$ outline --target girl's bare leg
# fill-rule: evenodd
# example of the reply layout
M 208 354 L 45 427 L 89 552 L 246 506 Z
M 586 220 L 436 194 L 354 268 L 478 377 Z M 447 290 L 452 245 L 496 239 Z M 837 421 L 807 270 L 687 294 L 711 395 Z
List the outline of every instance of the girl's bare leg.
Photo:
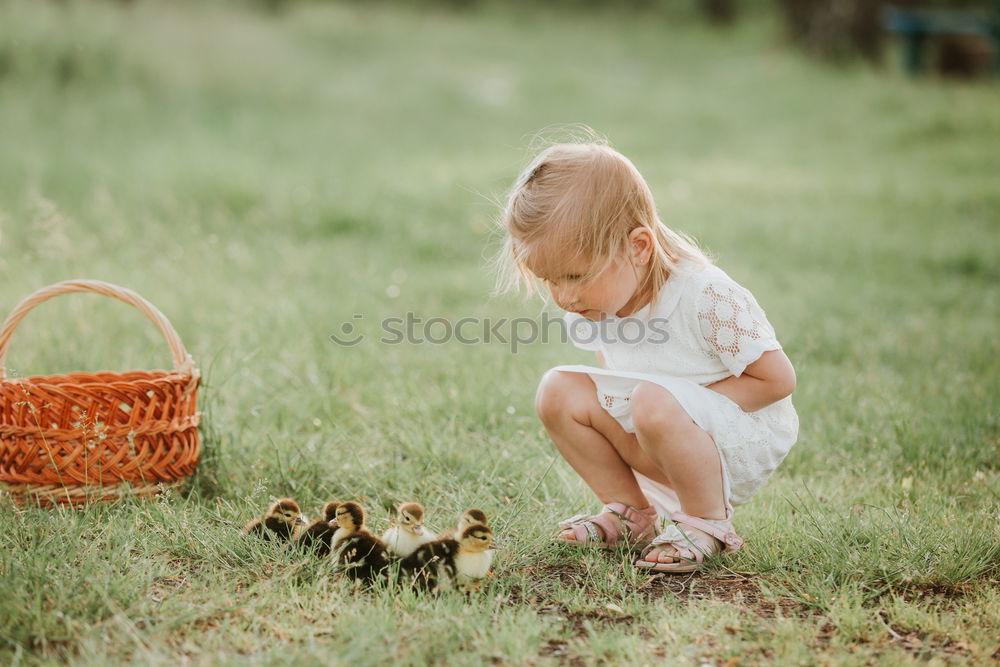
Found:
M 696 517 L 712 519 L 725 519 L 722 470 L 719 454 L 714 441 L 710 435 L 696 424 L 670 392 L 661 386 L 648 382 L 641 382 L 631 396 L 632 415 L 639 445 L 666 477 L 680 500 L 683 512 Z
M 669 484 L 678 495 L 683 513 L 696 517 L 710 519 L 726 519 L 726 510 L 724 501 L 722 471 L 719 453 L 711 436 L 693 421 L 671 392 L 651 382 L 641 382 L 634 391 L 630 400 L 637 439 L 640 446 L 669 480 Z M 665 563 L 674 562 L 677 552 L 671 545 L 663 545 L 645 556 L 646 560 Z M 686 526 L 685 530 L 702 548 L 711 549 L 721 543 L 702 531 Z
M 620 502 L 643 510 L 650 505 L 632 475 L 632 469 L 672 488 L 677 494 L 684 512 L 701 518 L 725 519 L 721 465 L 714 442 L 709 434 L 698 427 L 669 391 L 653 383 L 641 382 L 631 397 L 636 434 L 627 433 L 599 404 L 593 382 L 585 373 L 551 371 L 542 378 L 536 398 L 536 410 L 559 452 L 585 481 L 603 503 Z M 666 546 L 650 555 L 661 562 L 672 562 L 673 547 Z
M 620 502 L 638 509 L 646 509 L 650 504 L 638 485 L 632 473 L 633 469 L 655 480 L 667 482 L 639 445 L 635 435 L 626 433 L 617 422 L 599 405 L 593 381 L 584 373 L 558 371 L 550 371 L 543 378 L 539 386 L 535 404 L 537 413 L 559 452 L 583 479 L 603 503 Z

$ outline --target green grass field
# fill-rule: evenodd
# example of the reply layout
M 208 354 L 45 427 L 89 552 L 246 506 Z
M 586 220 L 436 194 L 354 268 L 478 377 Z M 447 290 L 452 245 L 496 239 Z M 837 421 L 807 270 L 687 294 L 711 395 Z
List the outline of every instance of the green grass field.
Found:
M 78 276 L 132 287 L 166 312 L 203 370 L 203 460 L 189 493 L 73 511 L 10 508 L 0 518 L 0 661 L 16 664 L 70 663 L 459 664 L 988 664 L 1000 658 L 1000 361 L 1000 152 L 1000 88 L 905 79 L 892 69 L 824 68 L 785 48 L 776 21 L 751 15 L 732 32 L 716 33 L 685 15 L 421 13 L 385 3 L 303 4 L 275 16 L 224 3 L 65 4 L 0 1 L 0 317 L 37 287 Z M 647 176 L 666 224 L 694 235 L 762 303 L 797 369 L 801 439 L 767 487 L 735 516 L 749 547 L 693 576 L 649 578 L 630 567 L 629 553 L 579 552 L 550 542 L 555 521 L 595 506 L 591 496 L 550 444 L 531 407 L 538 378 L 553 364 L 592 362 L 589 355 L 557 340 L 511 349 L 507 344 L 379 344 L 379 322 L 386 316 L 532 318 L 558 310 L 537 300 L 491 296 L 497 201 L 530 156 L 539 129 L 582 122 L 607 135 Z M 273 499 L 287 494 L 312 512 L 327 499 L 362 498 L 381 530 L 390 503 L 418 498 L 440 528 L 469 505 L 486 509 L 505 545 L 492 578 L 477 594 L 428 597 L 408 591 L 353 592 L 326 563 L 242 537 L 238 528 Z M 13 374 L 166 367 L 171 359 L 156 329 L 137 312 L 105 298 L 76 295 L 42 305 L 18 328 L 6 363 Z M 369 338 L 350 349 L 328 339 L 347 321 Z

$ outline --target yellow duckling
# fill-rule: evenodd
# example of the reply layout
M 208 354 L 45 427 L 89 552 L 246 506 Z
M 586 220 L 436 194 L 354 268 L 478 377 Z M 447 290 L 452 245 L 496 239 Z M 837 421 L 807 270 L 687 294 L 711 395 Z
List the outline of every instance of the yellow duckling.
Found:
M 350 578 L 360 581 L 370 582 L 385 575 L 391 562 L 385 544 L 365 528 L 365 516 L 363 508 L 357 502 L 346 502 L 336 508 L 335 516 L 338 528 L 333 537 L 332 551 L 337 554 L 337 561 Z
M 301 527 L 307 523 L 307 519 L 302 513 L 297 502 L 289 498 L 284 498 L 273 503 L 265 514 L 249 522 L 244 529 L 245 534 L 257 536 L 267 541 L 274 539 L 288 541 L 294 538 Z
M 458 538 L 444 538 L 423 545 L 399 563 L 402 574 L 413 578 L 418 586 L 432 592 L 447 590 L 456 586 L 469 586 L 486 576 L 492 563 L 492 531 L 488 526 L 481 524 L 472 524 L 465 529 Z
M 328 556 L 331 551 L 332 539 L 337 529 L 336 518 L 336 510 L 341 504 L 337 501 L 330 501 L 323 506 L 323 518 L 318 519 L 303 528 L 296 539 L 297 544 L 321 556 Z
M 418 502 L 408 502 L 398 506 L 397 514 L 392 526 L 382 535 L 382 540 L 386 545 L 392 555 L 398 558 L 404 558 L 414 552 L 420 545 L 436 540 L 437 536 L 423 525 L 424 509 Z
M 472 524 L 463 531 L 459 540 L 460 548 L 455 558 L 456 576 L 456 583 L 461 587 L 477 586 L 479 581 L 487 576 L 493 561 L 494 551 L 497 547 L 493 543 L 493 532 L 486 524 Z

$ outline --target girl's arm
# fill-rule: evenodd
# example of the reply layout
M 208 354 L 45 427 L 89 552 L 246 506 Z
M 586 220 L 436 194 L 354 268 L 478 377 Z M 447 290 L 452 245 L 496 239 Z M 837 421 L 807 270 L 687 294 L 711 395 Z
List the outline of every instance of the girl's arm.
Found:
M 708 388 L 723 394 L 735 402 L 746 412 L 754 412 L 778 401 L 792 394 L 796 385 L 795 371 L 790 361 L 782 350 L 772 350 L 763 353 L 758 360 L 748 366 L 739 377 L 731 376 L 708 386 Z

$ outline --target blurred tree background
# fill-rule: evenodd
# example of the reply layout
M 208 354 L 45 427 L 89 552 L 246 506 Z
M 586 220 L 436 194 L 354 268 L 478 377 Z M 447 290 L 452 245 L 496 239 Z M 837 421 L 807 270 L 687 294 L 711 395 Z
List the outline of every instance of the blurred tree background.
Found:
M 642 13 L 663 17 L 700 14 L 709 23 L 722 27 L 733 24 L 742 13 L 759 13 L 776 9 L 782 14 L 789 40 L 810 54 L 831 62 L 844 62 L 859 58 L 877 64 L 883 63 L 889 34 L 887 12 L 896 9 L 952 13 L 959 18 L 959 24 L 968 24 L 970 16 L 978 25 L 974 31 L 942 29 L 928 46 L 935 71 L 946 76 L 969 77 L 991 75 L 1000 64 L 1000 0 L 641 0 L 548 0 L 548 8 L 577 11 Z M 508 0 L 500 4 L 495 0 L 374 0 L 380 2 L 432 9 L 468 10 L 490 8 L 501 4 L 516 8 L 520 5 L 527 8 L 537 4 L 528 0 Z M 279 12 L 302 0 L 249 0 L 269 11 Z
M 924 17 L 936 36 L 933 57 L 935 68 L 943 75 L 971 76 L 990 73 L 997 60 L 997 41 L 1000 37 L 1000 2 L 992 0 L 822 0 L 779 0 L 791 40 L 809 52 L 827 59 L 843 61 L 852 57 L 860 57 L 875 63 L 882 62 L 890 24 L 889 13 L 895 11 Z

